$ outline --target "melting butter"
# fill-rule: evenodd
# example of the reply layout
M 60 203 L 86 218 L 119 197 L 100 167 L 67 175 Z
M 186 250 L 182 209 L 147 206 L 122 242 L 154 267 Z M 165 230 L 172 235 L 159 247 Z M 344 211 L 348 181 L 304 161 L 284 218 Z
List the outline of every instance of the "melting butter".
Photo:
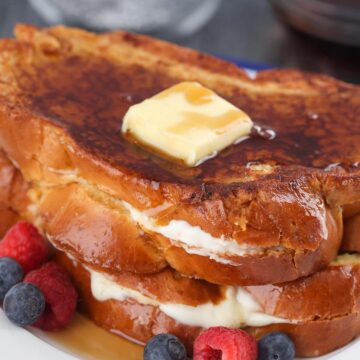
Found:
M 248 115 L 209 89 L 196 82 L 181 82 L 144 101 L 129 108 L 123 120 L 122 132 L 131 139 L 141 145 L 158 153 L 182 162 L 189 166 L 195 166 L 230 145 L 249 135 L 252 127 L 252 122 Z

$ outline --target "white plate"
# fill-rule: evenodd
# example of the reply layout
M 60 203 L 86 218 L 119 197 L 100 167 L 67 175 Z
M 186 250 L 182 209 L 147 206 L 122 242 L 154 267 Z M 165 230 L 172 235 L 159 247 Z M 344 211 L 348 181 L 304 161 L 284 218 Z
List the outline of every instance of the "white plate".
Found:
M 32 360 L 74 360 L 76 358 L 51 346 L 25 329 L 20 328 L 13 325 L 7 320 L 2 310 L 0 310 L 0 341 L 1 351 L 0 349 L 1 359 L 12 360 L 19 360 L 23 359 Z

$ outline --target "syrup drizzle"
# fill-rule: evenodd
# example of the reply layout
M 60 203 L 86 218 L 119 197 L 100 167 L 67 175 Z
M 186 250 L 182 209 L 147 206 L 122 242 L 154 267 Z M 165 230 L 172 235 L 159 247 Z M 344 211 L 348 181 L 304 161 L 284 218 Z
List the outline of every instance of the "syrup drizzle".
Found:
M 254 124 L 251 130 L 251 134 L 250 135 L 251 137 L 260 138 L 268 140 L 273 140 L 276 136 L 276 132 L 272 129 L 271 128 L 264 125 L 256 124 Z
M 184 134 L 190 129 L 201 127 L 211 128 L 218 134 L 222 134 L 239 122 L 243 122 L 244 118 L 247 117 L 245 113 L 239 109 L 236 109 L 227 111 L 223 114 L 214 116 L 204 115 L 198 112 L 190 111 L 185 111 L 182 113 L 184 120 L 168 129 L 169 131 L 178 134 Z M 211 103 L 216 96 L 214 92 L 204 87 L 200 86 L 200 84 L 189 82 L 182 82 L 154 96 L 154 99 L 162 99 L 178 93 L 183 95 L 189 104 L 197 106 Z
M 239 121 L 239 114 L 242 113 L 237 110 L 230 110 L 222 115 L 218 116 L 211 117 L 194 112 L 183 112 L 184 120 L 168 129 L 171 132 L 178 134 L 184 134 L 190 129 L 201 127 L 207 127 L 213 129 L 217 134 L 221 134 L 225 132 Z M 211 121 L 208 119 L 211 118 Z
M 155 99 L 161 99 L 171 95 L 175 93 L 180 93 L 184 95 L 186 99 L 190 104 L 197 105 L 201 105 L 205 104 L 210 103 L 215 95 L 212 91 L 206 88 L 199 86 L 193 86 L 193 82 L 182 82 L 154 96 Z

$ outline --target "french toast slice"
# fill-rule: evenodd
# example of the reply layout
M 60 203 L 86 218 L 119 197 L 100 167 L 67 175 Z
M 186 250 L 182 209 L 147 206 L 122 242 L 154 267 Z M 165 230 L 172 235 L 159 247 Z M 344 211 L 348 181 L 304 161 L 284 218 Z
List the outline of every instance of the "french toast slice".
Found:
M 16 28 L 17 39 L 0 40 L 0 146 L 17 166 L 31 185 L 44 188 L 72 183 L 80 187 L 87 185 L 100 194 L 99 198 L 108 197 L 127 203 L 136 215 L 151 214 L 150 221 L 161 227 L 177 222 L 211 239 L 204 244 L 195 237 L 169 238 L 149 246 L 149 253 L 155 249 L 160 251 L 161 266 L 162 258 L 179 272 L 220 284 L 254 285 L 289 281 L 313 273 L 329 264 L 335 256 L 340 245 L 343 211 L 360 200 L 359 135 L 360 88 L 319 75 L 313 75 L 291 70 L 275 70 L 260 72 L 256 79 L 250 79 L 246 73 L 227 63 L 203 54 L 143 36 L 120 32 L 97 35 L 76 29 L 58 27 L 41 30 L 31 26 L 21 25 Z M 278 134 L 272 141 L 254 137 L 229 148 L 195 168 L 187 168 L 161 159 L 127 142 L 120 134 L 122 118 L 129 107 L 182 80 L 195 80 L 210 88 L 249 114 L 255 123 L 269 126 Z M 133 220 L 148 234 L 149 229 L 134 216 Z
M 228 287 L 211 284 L 201 280 L 187 278 L 169 268 L 150 274 L 136 274 L 128 272 L 112 272 L 105 268 L 101 268 L 98 263 L 83 263 L 81 259 L 76 259 L 72 254 L 58 251 L 55 260 L 64 265 L 71 274 L 81 294 L 81 309 L 100 326 L 140 343 L 144 343 L 155 334 L 163 332 L 170 332 L 180 336 L 191 353 L 193 341 L 204 327 L 184 323 L 166 313 L 158 305 L 162 303 L 184 305 L 189 309 L 208 304 L 217 305 L 223 301 Z M 360 255 L 341 255 L 327 268 L 313 275 L 285 284 L 242 287 L 248 292 L 259 308 L 254 310 L 260 315 L 264 314 L 270 316 L 265 319 L 268 325 L 247 327 L 246 330 L 259 337 L 270 331 L 283 331 L 289 334 L 295 342 L 298 356 L 315 356 L 324 354 L 344 345 L 359 335 L 360 331 Z M 29 212 L 29 199 L 34 197 L 31 189 L 29 196 L 27 186 L 14 166 L 0 152 L 0 172 L 1 196 L 0 203 L 4 203 L 18 218 L 20 213 L 41 225 L 46 219 L 37 222 L 35 216 L 36 212 Z M 140 294 L 139 298 L 131 297 L 131 292 L 122 300 L 115 299 L 100 301 L 95 298 L 92 291 L 90 270 L 105 274 L 108 278 L 124 287 Z M 0 228 L 6 229 L 13 224 L 3 217 L 0 220 Z M 221 318 L 229 318 L 224 307 L 220 309 Z M 232 306 L 231 318 L 236 318 L 237 313 Z M 247 311 L 255 311 L 249 307 Z M 215 318 L 213 311 L 211 318 Z
M 360 255 L 341 255 L 328 267 L 308 277 L 278 285 L 251 286 L 242 288 L 261 306 L 261 312 L 274 318 L 274 323 L 268 325 L 246 327 L 246 330 L 258 337 L 272 331 L 282 331 L 288 334 L 295 343 L 297 356 L 308 357 L 323 355 L 347 344 L 360 334 Z M 150 275 L 121 274 L 112 277 L 112 281 L 135 290 L 155 301 L 139 299 L 130 296 L 120 300 L 116 299 L 98 300 L 93 295 L 90 272 L 80 264 L 59 252 L 56 259 L 68 269 L 77 285 L 83 300 L 81 304 L 83 311 L 100 326 L 138 342 L 144 343 L 157 333 L 173 333 L 183 340 L 190 352 L 195 338 L 204 329 L 200 326 L 189 325 L 166 314 L 157 303 L 171 303 L 182 304 L 188 307 L 193 306 L 194 315 L 205 304 L 220 302 L 219 295 L 225 287 L 212 285 L 201 280 L 187 279 L 169 269 Z M 209 317 L 216 316 L 213 309 Z M 236 317 L 235 311 L 232 315 Z
M 284 277 L 296 278 L 312 271 L 314 264 L 325 264 L 335 256 L 338 250 L 342 227 L 341 217 L 329 215 L 327 224 L 330 234 L 317 251 L 296 255 L 293 262 L 292 254 L 285 251 L 272 253 L 268 251 L 265 257 L 262 253 L 235 259 L 239 264 L 234 272 L 234 266 L 213 262 L 206 257 L 184 253 L 182 256 L 174 256 L 175 249 L 166 237 L 153 232 L 149 232 L 131 219 L 129 212 L 121 203 L 96 191 L 91 187 L 85 185 L 68 184 L 44 189 L 38 188 L 39 199 L 33 203 L 37 213 L 36 218 L 40 219 L 41 227 L 53 244 L 58 248 L 69 253 L 83 262 L 96 265 L 114 272 L 127 271 L 138 273 L 149 273 L 158 271 L 164 268 L 169 264 L 183 273 L 192 276 L 196 276 L 214 283 L 234 285 L 240 285 L 283 282 Z

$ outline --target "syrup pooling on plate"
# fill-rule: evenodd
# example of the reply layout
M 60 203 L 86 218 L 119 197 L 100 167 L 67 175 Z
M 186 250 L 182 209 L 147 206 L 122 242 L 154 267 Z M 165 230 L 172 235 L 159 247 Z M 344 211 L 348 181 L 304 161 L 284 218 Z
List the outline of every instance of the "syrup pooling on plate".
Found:
M 97 326 L 90 320 L 79 314 L 77 314 L 69 327 L 64 330 L 56 332 L 44 332 L 35 328 L 31 328 L 32 333 L 46 342 L 59 349 L 82 359 L 91 360 L 111 360 L 116 359 L 137 360 L 142 358 L 143 347 L 135 344 L 131 338 L 131 342 L 119 336 L 121 334 L 112 334 L 105 330 Z

